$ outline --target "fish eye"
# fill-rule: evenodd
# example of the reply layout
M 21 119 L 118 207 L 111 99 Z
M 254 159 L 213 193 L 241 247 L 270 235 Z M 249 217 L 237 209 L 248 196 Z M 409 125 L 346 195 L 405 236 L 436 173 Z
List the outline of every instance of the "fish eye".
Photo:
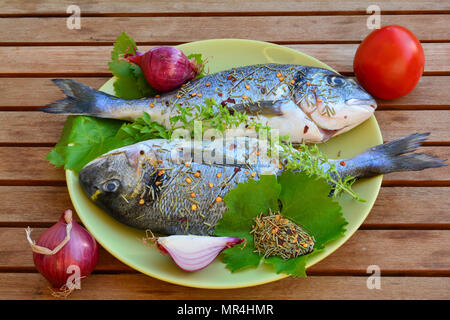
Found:
M 327 76 L 327 82 L 329 85 L 336 86 L 343 86 L 345 84 L 345 80 L 343 78 L 338 76 L 334 76 L 330 75 L 331 76 Z
M 120 185 L 120 181 L 115 179 L 107 181 L 103 185 L 103 190 L 106 192 L 115 192 L 119 189 Z

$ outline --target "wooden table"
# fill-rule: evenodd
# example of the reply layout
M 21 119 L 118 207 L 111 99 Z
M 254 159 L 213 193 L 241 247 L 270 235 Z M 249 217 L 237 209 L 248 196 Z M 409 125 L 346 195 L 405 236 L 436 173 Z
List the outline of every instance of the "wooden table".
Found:
M 352 75 L 352 61 L 357 46 L 368 33 L 366 8 L 375 1 L 306 1 L 245 0 L 218 1 L 142 0 L 56 1 L 0 1 L 0 299 L 51 299 L 46 280 L 35 270 L 30 249 L 25 238 L 24 227 L 34 227 L 34 238 L 58 219 L 65 208 L 73 208 L 66 188 L 64 171 L 53 167 L 44 158 L 59 138 L 65 118 L 37 112 L 38 108 L 61 97 L 61 93 L 49 80 L 56 77 L 74 78 L 95 87 L 101 86 L 110 76 L 107 66 L 112 43 L 122 30 L 128 32 L 143 49 L 156 45 L 181 43 L 212 38 L 244 38 L 262 40 L 285 45 L 315 57 L 346 75 Z M 397 173 L 385 176 L 379 197 L 369 217 L 352 238 L 328 258 L 308 270 L 309 277 L 305 279 L 287 279 L 258 287 L 230 290 L 203 290 L 172 285 L 141 274 L 124 265 L 102 249 L 96 270 L 70 299 L 295 299 L 407 299 L 450 299 L 450 192 L 450 168 L 444 168 L 411 173 Z M 386 141 L 415 132 L 431 132 L 430 140 L 420 150 L 446 159 L 450 159 L 450 1 L 395 1 L 377 0 L 382 12 L 381 25 L 398 24 L 409 28 L 422 42 L 426 58 L 425 72 L 416 89 L 405 97 L 391 101 L 380 101 L 376 116 Z M 81 30 L 69 30 L 66 26 L 66 7 L 75 2 L 81 7 Z M 381 290 L 369 290 L 366 285 L 368 265 L 378 265 L 381 269 Z

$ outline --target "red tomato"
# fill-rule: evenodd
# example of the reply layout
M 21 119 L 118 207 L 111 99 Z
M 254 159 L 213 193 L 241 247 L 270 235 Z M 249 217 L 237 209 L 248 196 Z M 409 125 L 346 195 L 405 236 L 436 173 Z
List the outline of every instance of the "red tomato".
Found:
M 404 27 L 395 25 L 391 25 L 372 31 L 358 48 L 354 58 L 353 68 L 356 76 L 361 85 L 371 94 L 382 99 L 394 99 L 405 95 L 411 91 L 416 85 L 423 73 L 424 67 L 424 54 L 422 46 L 414 34 Z

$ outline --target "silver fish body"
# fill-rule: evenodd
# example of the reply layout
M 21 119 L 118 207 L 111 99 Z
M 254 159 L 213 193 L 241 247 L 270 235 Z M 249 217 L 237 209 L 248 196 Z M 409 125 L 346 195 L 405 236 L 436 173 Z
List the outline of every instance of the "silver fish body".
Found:
M 183 234 L 210 235 L 226 209 L 223 200 L 227 193 L 241 183 L 251 179 L 258 179 L 263 174 L 278 174 L 283 170 L 275 159 L 269 157 L 262 161 L 259 153 L 261 141 L 252 138 L 219 141 L 208 141 L 194 142 L 182 140 L 149 140 L 115 150 L 103 155 L 86 165 L 79 175 L 79 181 L 88 196 L 116 219 L 130 226 L 164 234 Z M 350 176 L 361 178 L 397 171 L 420 170 L 446 165 L 439 160 L 424 154 L 412 153 L 424 140 L 425 134 L 414 134 L 409 136 L 374 147 L 351 159 L 335 160 L 339 174 L 343 178 Z M 343 160 L 346 165 L 339 165 Z
M 126 120 L 133 120 L 146 112 L 150 114 L 151 118 L 167 127 L 171 127 L 170 118 L 179 114 L 176 104 L 191 108 L 195 115 L 195 105 L 205 104 L 205 98 L 212 99 L 233 111 L 244 112 L 249 116 L 248 123 L 243 123 L 241 127 L 247 127 L 252 123 L 257 122 L 279 131 L 279 135 L 289 135 L 293 143 L 320 143 L 351 129 L 368 119 L 376 108 L 376 101 L 358 84 L 352 79 L 328 70 L 300 65 L 278 64 L 262 64 L 237 68 L 212 74 L 189 82 L 181 88 L 154 98 L 131 100 L 124 100 L 95 90 L 74 80 L 66 79 L 54 79 L 55 84 L 63 90 L 68 97 L 51 104 L 41 110 L 48 113 L 80 114 Z

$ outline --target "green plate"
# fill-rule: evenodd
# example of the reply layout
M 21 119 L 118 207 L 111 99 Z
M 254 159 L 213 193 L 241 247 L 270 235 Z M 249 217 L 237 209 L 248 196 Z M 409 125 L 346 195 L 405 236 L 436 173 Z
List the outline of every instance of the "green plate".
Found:
M 163 255 L 154 248 L 150 248 L 144 245 L 141 240 L 144 235 L 143 231 L 129 227 L 115 220 L 91 202 L 81 188 L 76 174 L 71 171 L 66 171 L 67 184 L 73 204 L 80 218 L 86 227 L 103 247 L 122 262 L 143 273 L 167 282 L 186 286 L 217 289 L 246 287 L 258 285 L 285 278 L 284 274 L 276 274 L 270 266 L 262 264 L 257 268 L 231 273 L 220 260 L 216 259 L 213 263 L 203 270 L 191 273 L 183 271 L 176 266 L 167 255 Z M 208 66 L 211 73 L 235 67 L 261 63 L 301 64 L 331 69 L 329 66 L 307 55 L 286 47 L 258 41 L 227 39 L 219 39 L 194 42 L 177 46 L 187 54 L 194 53 L 201 53 L 208 58 Z M 345 196 L 340 199 L 344 214 L 349 223 L 345 236 L 327 245 L 324 251 L 308 260 L 307 267 L 312 266 L 332 253 L 348 240 L 364 221 L 373 206 L 381 185 L 382 175 L 357 182 L 354 186 L 355 191 L 367 201 L 362 203 Z M 373 117 L 349 132 L 332 139 L 326 143 L 320 145 L 321 150 L 331 158 L 354 156 L 368 148 L 383 142 L 377 121 Z M 113 83 L 114 79 L 110 79 L 100 89 L 114 95 Z

